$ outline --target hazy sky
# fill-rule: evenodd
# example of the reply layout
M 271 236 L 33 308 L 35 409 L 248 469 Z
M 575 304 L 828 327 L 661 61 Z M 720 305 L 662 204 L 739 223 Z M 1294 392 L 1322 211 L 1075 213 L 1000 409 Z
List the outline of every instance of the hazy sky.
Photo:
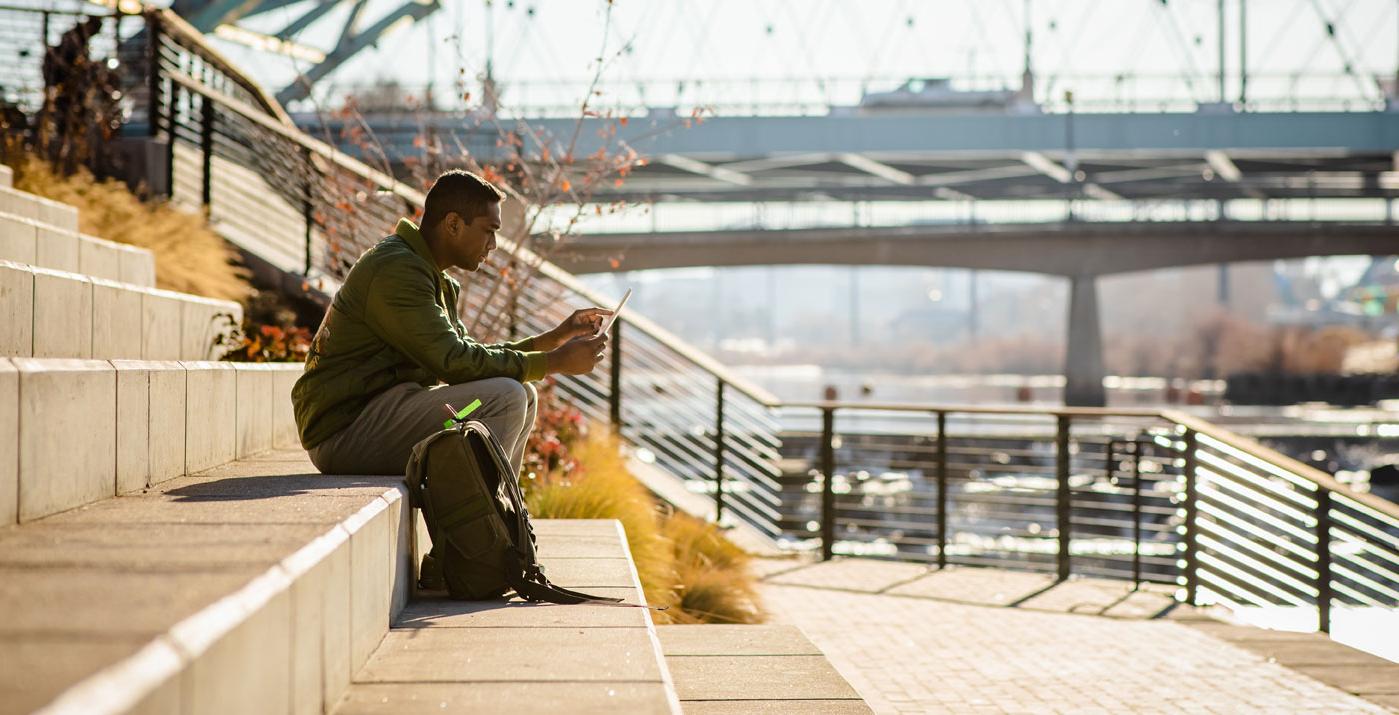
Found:
M 645 79 L 665 84 L 706 79 L 719 94 L 718 79 L 777 78 L 802 81 L 783 83 L 781 91 L 842 103 L 858 100 L 859 80 L 873 80 L 877 90 L 910 76 L 981 76 L 990 84 L 1017 84 L 1023 65 L 1026 2 L 1012 0 L 615 0 L 609 30 L 604 31 L 607 4 L 601 0 L 444 0 L 444 7 L 421 24 L 386 38 L 331 77 L 335 83 L 365 83 L 392 77 L 404 84 L 448 86 L 462 68 L 472 78 L 486 67 L 488 25 L 494 28 L 494 73 L 507 87 L 506 102 L 543 101 L 549 90 L 537 88 L 540 82 L 565 82 L 555 93 L 579 95 L 603 46 L 610 60 L 604 76 L 611 92 Z M 1066 88 L 1085 98 L 1120 93 L 1185 95 L 1208 101 L 1218 90 L 1217 0 L 1033 0 L 1030 5 L 1034 64 L 1042 95 L 1059 97 Z M 1291 76 L 1301 73 L 1321 79 L 1297 86 L 1300 92 L 1375 97 L 1373 75 L 1393 76 L 1399 57 L 1399 0 L 1247 0 L 1247 43 L 1251 96 L 1279 96 L 1292 90 Z M 288 59 L 223 45 L 269 84 L 278 87 L 292 76 Z M 1232 77 L 1228 94 L 1237 95 L 1240 0 L 1226 0 L 1226 70 Z M 326 50 L 347 15 L 340 9 L 301 34 L 299 41 Z M 246 22 L 251 29 L 276 31 L 310 6 L 303 2 Z M 367 26 L 401 0 L 371 0 L 365 18 Z M 1341 75 L 1347 60 L 1360 78 Z M 1327 20 L 1335 24 L 1335 40 L 1325 32 Z M 1145 76 L 1166 78 L 1153 84 Z

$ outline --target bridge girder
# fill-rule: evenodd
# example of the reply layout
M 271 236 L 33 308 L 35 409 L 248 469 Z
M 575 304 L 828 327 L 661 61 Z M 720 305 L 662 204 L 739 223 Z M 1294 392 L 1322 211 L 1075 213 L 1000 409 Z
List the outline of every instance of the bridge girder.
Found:
M 918 266 L 1030 272 L 1070 277 L 1095 276 L 1198 265 L 1334 255 L 1388 255 L 1399 253 L 1399 224 L 1308 223 L 1304 222 L 1212 221 L 1206 222 L 1076 222 L 1056 224 L 974 224 L 958 226 L 911 226 L 891 228 L 835 228 L 768 230 L 762 229 L 653 233 L 587 234 L 574 238 L 552 253 L 551 260 L 573 273 L 589 273 L 700 266 L 792 265 L 871 265 Z

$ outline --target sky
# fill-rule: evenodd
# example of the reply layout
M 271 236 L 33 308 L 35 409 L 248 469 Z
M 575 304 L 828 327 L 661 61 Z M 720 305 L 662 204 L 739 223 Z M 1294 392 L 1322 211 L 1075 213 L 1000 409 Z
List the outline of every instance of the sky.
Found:
M 407 86 L 450 86 L 457 76 L 474 79 L 483 73 L 488 55 L 508 105 L 570 103 L 581 97 L 602 55 L 604 92 L 616 96 L 645 91 L 652 104 L 675 98 L 714 102 L 758 95 L 771 102 L 802 101 L 844 104 L 858 101 L 860 90 L 890 89 L 907 77 L 953 76 L 965 87 L 1017 86 L 1023 69 L 1027 6 L 1039 96 L 1058 100 L 1069 89 L 1081 103 L 1099 98 L 1185 96 L 1204 102 L 1218 97 L 1218 0 L 691 0 L 615 0 L 609 13 L 605 0 L 444 0 L 443 8 L 419 24 L 382 39 L 377 48 L 362 53 L 329 79 L 337 95 L 348 86 L 392 78 Z M 1247 0 L 1247 62 L 1252 75 L 1249 94 L 1260 99 L 1298 94 L 1375 98 L 1374 75 L 1394 76 L 1399 58 L 1399 0 Z M 270 86 L 280 86 L 293 76 L 291 60 L 222 43 L 226 49 Z M 1224 0 L 1226 95 L 1237 98 L 1240 57 L 1239 0 Z M 298 42 L 328 51 L 347 15 L 348 4 L 298 35 Z M 312 6 L 306 1 L 243 22 L 250 29 L 273 33 Z M 366 25 L 396 7 L 400 0 L 371 0 L 363 17 Z

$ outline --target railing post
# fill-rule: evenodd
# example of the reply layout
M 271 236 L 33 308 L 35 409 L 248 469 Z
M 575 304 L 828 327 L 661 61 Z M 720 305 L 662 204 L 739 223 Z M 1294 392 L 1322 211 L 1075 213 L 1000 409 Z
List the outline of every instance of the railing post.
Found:
M 304 225 L 304 254 L 305 266 L 304 275 L 308 277 L 312 270 L 313 250 L 312 246 L 314 221 L 313 210 L 313 195 L 312 180 L 315 170 L 315 166 L 311 159 L 310 149 L 302 149 L 302 159 L 305 175 L 303 186 L 303 194 L 302 209 Z
M 1318 485 L 1315 510 L 1317 547 L 1317 583 L 1318 630 L 1329 634 L 1331 618 L 1332 585 L 1330 535 L 1331 519 L 1330 515 L 1331 493 L 1327 488 Z
M 937 542 L 938 547 L 937 564 L 940 569 L 945 568 L 948 562 L 946 557 L 948 526 L 947 506 L 948 502 L 947 495 L 948 482 L 947 465 L 946 432 L 946 413 L 939 411 L 937 415 L 937 447 L 936 452 L 937 504 L 936 508 L 937 512 L 938 533 Z
M 823 477 L 821 508 L 821 536 L 822 560 L 830 560 L 833 555 L 835 532 L 835 503 L 833 486 L 835 466 L 834 444 L 834 407 L 822 407 L 821 470 Z
M 1196 605 L 1198 592 L 1197 573 L 1198 562 L 1196 529 L 1198 489 L 1196 477 L 1197 457 L 1197 434 L 1192 430 L 1187 429 L 1184 435 L 1184 443 L 1185 515 L 1184 551 L 1186 600 L 1190 605 Z
M 722 377 L 717 379 L 716 396 L 715 439 L 715 524 L 722 524 L 724 505 L 724 474 L 725 452 L 724 413 L 725 382 Z
M 622 345 L 623 321 L 619 316 L 612 324 L 610 342 L 611 355 L 610 368 L 609 413 L 611 424 L 614 434 L 621 436 L 622 419 L 621 406 Z
M 167 139 L 165 175 L 166 183 L 166 195 L 169 199 L 174 197 L 175 152 L 177 132 L 176 128 L 178 107 L 181 91 L 180 87 L 172 82 L 170 86 L 169 102 L 166 108 L 166 123 Z
M 1071 531 L 1071 498 L 1069 482 L 1071 460 L 1070 449 L 1070 434 L 1071 418 L 1067 415 L 1059 415 L 1057 420 L 1056 455 L 1057 488 L 1056 495 L 1056 523 L 1058 534 L 1057 574 L 1059 580 L 1068 580 L 1071 570 L 1070 553 Z
M 212 166 L 215 118 L 215 108 L 213 102 L 207 97 L 201 96 L 201 125 L 202 177 L 202 203 L 206 210 L 206 216 L 211 209 L 212 187 Z
M 147 69 L 148 95 L 147 119 L 149 136 L 153 138 L 157 137 L 159 132 L 160 106 L 160 36 L 161 30 L 159 16 L 153 12 L 147 11 L 145 15 L 148 45 L 148 65 Z
M 1133 574 L 1134 590 L 1141 582 L 1141 545 L 1142 513 L 1141 474 L 1140 463 L 1143 445 L 1143 440 L 1139 437 L 1133 443 Z

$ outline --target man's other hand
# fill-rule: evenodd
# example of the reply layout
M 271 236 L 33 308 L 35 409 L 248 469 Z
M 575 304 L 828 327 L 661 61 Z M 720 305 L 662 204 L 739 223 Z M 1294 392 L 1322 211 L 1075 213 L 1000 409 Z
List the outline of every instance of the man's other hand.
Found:
M 570 375 L 579 375 L 591 372 L 600 361 L 605 351 L 608 339 L 606 335 L 586 335 L 575 338 L 548 353 L 548 372 Z
M 601 308 L 593 307 L 578 310 L 563 321 L 559 326 L 536 338 L 534 349 L 539 350 L 551 351 L 580 336 L 590 336 L 596 333 L 601 327 L 605 318 L 611 315 L 613 311 Z

